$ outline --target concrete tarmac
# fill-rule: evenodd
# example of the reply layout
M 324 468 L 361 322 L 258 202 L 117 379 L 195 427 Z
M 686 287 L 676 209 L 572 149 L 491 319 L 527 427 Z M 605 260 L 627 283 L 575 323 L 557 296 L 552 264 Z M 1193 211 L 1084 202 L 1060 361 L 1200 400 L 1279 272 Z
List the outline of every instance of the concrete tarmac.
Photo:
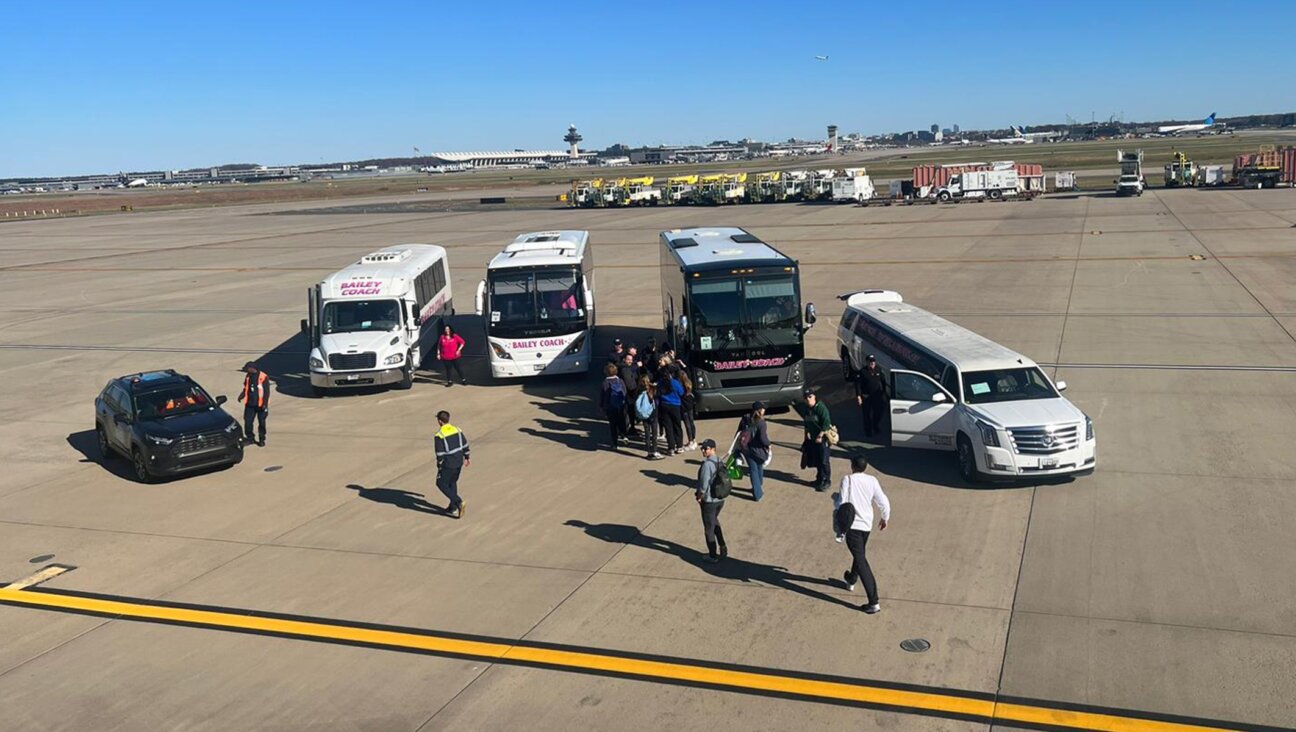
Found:
M 1273 727 L 1296 725 L 1296 337 L 1296 191 L 1153 190 L 1137 200 L 1085 193 L 1014 203 L 874 208 L 790 204 L 725 208 L 293 215 L 330 204 L 283 204 L 0 224 L 0 562 L 0 581 L 12 582 L 55 562 L 76 566 L 41 588 L 324 618 L 953 690 L 991 699 L 1018 698 Z M 773 415 L 774 457 L 761 505 L 735 496 L 722 514 L 733 560 L 708 566 L 692 488 L 698 453 L 649 463 L 640 448 L 609 451 L 595 401 L 598 377 L 491 382 L 479 320 L 467 314 L 486 261 L 521 231 L 588 228 L 595 248 L 600 355 L 615 335 L 640 343 L 660 325 L 656 234 L 666 227 L 740 225 L 802 261 L 803 294 L 822 314 L 807 340 L 811 371 L 845 433 L 834 473 L 842 476 L 850 450 L 867 449 L 894 506 L 893 526 L 869 542 L 885 611 L 867 617 L 839 581 L 849 555 L 830 535 L 830 499 L 809 489 L 795 461 L 801 431 L 791 414 Z M 664 729 L 987 729 L 990 723 L 577 672 L 0 605 L 0 729 Z M 1100 459 L 1093 476 L 1042 485 L 965 486 L 948 455 L 866 447 L 834 354 L 837 293 L 883 287 L 1036 359 L 1069 384 L 1068 397 L 1095 419 Z M 469 341 L 469 386 L 444 387 L 431 359 L 413 388 L 315 399 L 303 396 L 304 343 L 298 332 L 307 287 L 371 250 L 406 241 L 448 246 L 460 328 Z M 268 448 L 250 447 L 241 466 L 148 486 L 131 481 L 125 460 L 103 461 L 94 446 L 92 399 L 111 376 L 172 367 L 233 400 L 247 359 L 263 360 L 276 378 Z M 468 516 L 451 520 L 435 487 L 431 437 L 438 408 L 470 435 L 474 461 L 461 480 Z M 700 419 L 699 434 L 728 443 L 737 416 Z M 925 654 L 899 648 L 910 637 L 931 642 Z

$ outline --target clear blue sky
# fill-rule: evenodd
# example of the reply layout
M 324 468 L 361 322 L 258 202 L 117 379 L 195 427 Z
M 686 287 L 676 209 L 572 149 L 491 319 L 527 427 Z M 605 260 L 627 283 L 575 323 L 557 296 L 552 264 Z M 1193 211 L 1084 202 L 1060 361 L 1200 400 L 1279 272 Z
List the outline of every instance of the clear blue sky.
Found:
M 740 3 L 672 2 L 571 4 L 519 2 L 152 2 L 73 2 L 8 4 L 0 18 L 0 177 L 193 167 L 231 162 L 299 163 L 405 155 L 413 150 L 558 149 L 567 124 L 577 123 L 588 145 L 710 142 L 714 139 L 822 137 L 827 123 L 867 134 L 944 125 L 996 128 L 1123 113 L 1126 120 L 1185 118 L 1292 110 L 1296 55 L 1284 51 L 1296 20 L 1296 2 L 1107 2 Z

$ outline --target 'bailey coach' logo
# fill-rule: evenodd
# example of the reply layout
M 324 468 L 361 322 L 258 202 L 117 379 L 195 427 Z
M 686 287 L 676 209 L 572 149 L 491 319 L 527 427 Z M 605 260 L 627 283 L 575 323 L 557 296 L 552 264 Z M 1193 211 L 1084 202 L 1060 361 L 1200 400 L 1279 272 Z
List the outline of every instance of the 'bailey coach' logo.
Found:
M 784 365 L 787 361 L 787 357 L 777 357 L 775 358 L 750 359 L 731 361 L 718 361 L 714 362 L 714 367 L 716 371 L 725 370 L 732 370 L 752 368 L 760 368 L 779 367 Z
M 341 285 L 341 296 L 353 296 L 376 295 L 380 294 L 383 282 L 378 280 L 355 280 L 357 281 L 345 282 Z

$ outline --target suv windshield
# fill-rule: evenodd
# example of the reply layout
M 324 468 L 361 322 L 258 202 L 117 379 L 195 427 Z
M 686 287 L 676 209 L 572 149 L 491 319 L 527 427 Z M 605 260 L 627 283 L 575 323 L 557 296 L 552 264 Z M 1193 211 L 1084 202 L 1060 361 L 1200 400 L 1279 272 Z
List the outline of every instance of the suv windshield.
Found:
M 736 279 L 700 280 L 690 284 L 691 319 L 696 348 L 703 351 L 736 349 L 751 346 L 776 346 L 797 345 L 802 342 L 799 299 L 794 279 L 790 275 Z
M 163 419 L 179 415 L 205 411 L 213 406 L 214 402 L 203 389 L 195 384 L 179 384 L 135 395 L 134 400 L 136 412 L 140 420 Z
M 1039 369 L 1035 367 L 1016 368 L 973 372 L 965 372 L 962 376 L 964 397 L 967 404 L 978 404 L 1040 399 L 1057 398 L 1058 394 Z
M 383 300 L 363 301 L 357 300 L 328 302 L 323 308 L 322 332 L 326 334 L 350 332 L 375 331 L 388 331 L 396 329 L 400 324 L 400 308 L 396 300 Z

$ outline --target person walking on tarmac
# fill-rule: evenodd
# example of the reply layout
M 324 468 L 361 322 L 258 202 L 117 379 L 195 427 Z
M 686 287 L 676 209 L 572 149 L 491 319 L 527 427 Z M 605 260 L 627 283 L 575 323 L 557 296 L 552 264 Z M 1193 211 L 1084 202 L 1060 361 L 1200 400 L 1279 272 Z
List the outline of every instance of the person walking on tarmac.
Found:
M 770 443 L 768 435 L 768 427 L 765 420 L 766 405 L 761 401 L 757 401 L 752 404 L 751 411 L 741 419 L 737 433 L 738 449 L 745 461 L 749 472 L 754 502 L 760 502 L 763 498 L 763 486 L 764 466 L 770 455 Z
M 446 510 L 452 518 L 459 519 L 464 515 L 465 504 L 458 492 L 458 480 L 463 467 L 470 466 L 470 451 L 468 439 L 460 429 L 450 423 L 450 414 L 442 409 L 436 416 L 439 427 L 434 439 L 437 470 L 436 484 L 438 489 L 449 499 L 449 504 Z
M 839 530 L 845 530 L 846 543 L 852 557 L 852 565 L 842 576 L 848 591 L 854 591 L 856 581 L 862 579 L 867 597 L 866 603 L 861 609 L 868 614 L 874 614 L 880 611 L 878 591 L 875 578 L 866 556 L 866 547 L 873 525 L 875 506 L 880 513 L 878 531 L 886 530 L 890 520 L 891 506 L 877 479 L 865 473 L 868 466 L 867 457 L 858 454 L 851 461 L 851 474 L 844 477 L 841 483 L 840 496 L 841 505 L 838 509 Z
M 699 468 L 695 497 L 700 506 L 708 554 L 708 562 L 715 563 L 728 556 L 728 551 L 723 531 L 718 518 L 726 500 L 723 496 L 717 497 L 714 489 L 715 477 L 718 471 L 726 469 L 719 462 L 716 451 L 716 442 L 711 439 L 704 439 L 700 444 L 703 460 Z
M 888 391 L 888 376 L 880 367 L 874 355 L 870 354 L 866 358 L 866 366 L 858 375 L 855 384 L 857 403 L 861 407 L 863 421 L 865 438 L 882 437 L 884 418 L 889 404 Z M 889 441 L 883 438 L 882 442 L 885 444 Z
M 270 386 L 268 377 L 255 362 L 248 361 L 243 368 L 245 375 L 243 388 L 237 400 L 244 404 L 244 443 L 252 443 L 254 420 L 259 428 L 257 446 L 265 447 L 267 434 L 266 423 L 270 393 Z
M 446 376 L 445 387 L 452 387 L 451 374 L 452 367 L 458 376 L 461 384 L 468 384 L 460 366 L 463 350 L 467 344 L 464 338 L 456 333 L 452 326 L 445 324 L 438 340 L 437 351 L 437 357 L 441 362 Z
M 821 492 L 828 488 L 831 481 L 830 446 L 826 432 L 833 426 L 828 407 L 820 401 L 812 387 L 807 387 L 803 390 L 804 404 L 796 405 L 798 413 L 802 416 L 805 430 L 805 440 L 802 447 L 803 456 L 802 461 L 804 467 L 815 467 L 816 475 L 813 485 L 816 491 Z

